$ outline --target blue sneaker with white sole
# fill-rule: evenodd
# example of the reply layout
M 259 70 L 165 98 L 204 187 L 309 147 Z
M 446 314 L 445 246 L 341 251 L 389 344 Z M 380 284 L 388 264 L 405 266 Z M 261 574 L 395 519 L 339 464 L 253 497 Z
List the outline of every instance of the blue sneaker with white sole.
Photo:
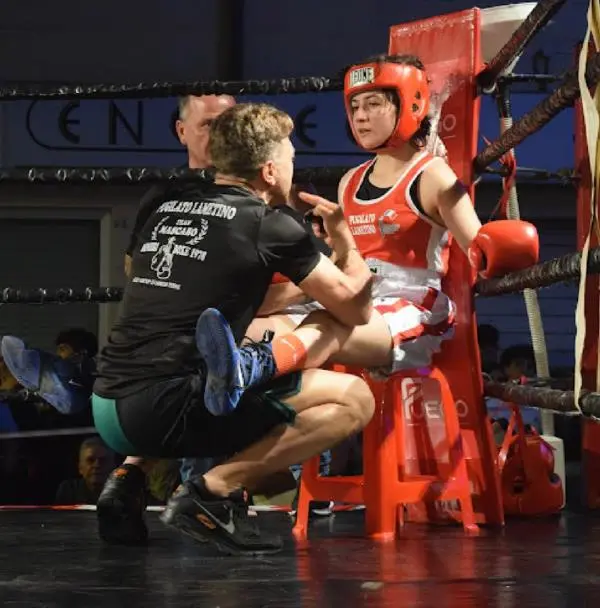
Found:
M 198 350 L 206 365 L 207 371 L 204 405 L 212 415 L 219 416 L 230 414 L 235 410 L 244 392 L 251 387 L 265 383 L 275 375 L 276 368 L 269 342 L 251 343 L 238 348 L 232 331 L 225 317 L 217 310 L 212 308 L 204 311 L 197 321 L 195 337 Z
M 36 394 L 62 414 L 74 414 L 90 407 L 93 376 L 86 377 L 80 365 L 72 361 L 38 349 L 28 349 L 21 339 L 13 336 L 3 336 L 0 346 L 0 350 L 5 363 L 10 372 L 24 388 Z

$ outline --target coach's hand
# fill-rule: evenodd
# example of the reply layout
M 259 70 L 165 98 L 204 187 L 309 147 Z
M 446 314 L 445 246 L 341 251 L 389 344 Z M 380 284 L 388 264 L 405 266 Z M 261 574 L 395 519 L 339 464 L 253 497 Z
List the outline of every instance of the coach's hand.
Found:
M 341 206 L 317 195 L 306 193 L 308 192 L 299 192 L 298 195 L 301 200 L 313 206 L 313 210 L 309 213 L 313 216 L 311 220 L 312 225 L 315 232 L 319 237 L 324 238 L 327 244 L 334 249 L 340 245 L 346 246 L 350 248 L 355 246 L 354 241 L 348 225 L 345 219 Z M 320 230 L 319 222 L 317 218 L 321 218 L 325 235 L 319 234 Z

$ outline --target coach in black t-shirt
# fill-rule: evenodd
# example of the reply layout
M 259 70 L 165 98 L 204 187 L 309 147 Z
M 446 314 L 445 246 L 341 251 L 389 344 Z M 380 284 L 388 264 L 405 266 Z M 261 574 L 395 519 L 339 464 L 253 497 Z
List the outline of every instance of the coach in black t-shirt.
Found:
M 204 406 L 205 367 L 193 339 L 197 318 L 207 307 L 218 308 L 229 322 L 239 343 L 261 304 L 276 272 L 288 277 L 310 297 L 323 303 L 337 320 L 350 326 L 368 322 L 371 313 L 370 272 L 357 249 L 342 212 L 321 211 L 338 260 L 337 266 L 319 252 L 307 232 L 295 220 L 267 205 L 288 199 L 293 173 L 292 119 L 286 114 L 266 104 L 240 104 L 224 112 L 211 126 L 209 150 L 217 172 L 214 184 L 187 184 L 160 204 L 144 226 L 132 261 L 131 278 L 124 292 L 122 311 L 99 358 L 93 401 L 95 425 L 106 442 L 118 452 L 153 457 L 237 455 L 209 473 L 185 483 L 165 512 L 164 521 L 195 537 L 212 540 L 225 551 L 253 553 L 278 550 L 282 541 L 260 534 L 254 522 L 248 519 L 245 496 L 263 477 L 313 456 L 364 428 L 373 413 L 373 398 L 366 384 L 356 377 L 318 369 L 280 377 L 260 392 L 248 392 L 231 416 L 213 417 Z M 111 507 L 99 504 L 99 511 Z
M 210 160 L 208 148 L 211 122 L 223 112 L 236 103 L 234 98 L 228 95 L 188 95 L 180 98 L 178 104 L 178 117 L 175 128 L 179 141 L 187 149 L 187 165 L 188 169 L 210 170 Z M 136 498 L 144 495 L 145 479 L 139 469 L 142 468 L 146 471 L 154 465 L 139 458 L 128 456 L 125 463 L 135 467 L 125 467 L 118 487 L 109 482 L 102 495 L 102 500 L 119 500 L 125 504 L 131 504 L 127 519 L 131 525 L 121 530 L 122 534 L 115 537 L 105 538 L 108 542 L 128 543 L 145 541 L 148 533 L 143 514 L 144 509 L 139 513 L 143 502 Z M 126 276 L 130 277 L 133 252 L 138 244 L 139 237 L 146 223 L 161 203 L 170 198 L 170 192 L 179 185 L 170 183 L 166 185 L 157 185 L 150 188 L 141 199 L 126 252 L 124 264 Z M 180 472 L 181 480 L 186 481 L 191 475 L 205 472 L 218 462 L 219 458 L 182 458 Z M 129 474 L 133 479 L 124 479 Z M 104 529 L 101 524 L 101 534 Z

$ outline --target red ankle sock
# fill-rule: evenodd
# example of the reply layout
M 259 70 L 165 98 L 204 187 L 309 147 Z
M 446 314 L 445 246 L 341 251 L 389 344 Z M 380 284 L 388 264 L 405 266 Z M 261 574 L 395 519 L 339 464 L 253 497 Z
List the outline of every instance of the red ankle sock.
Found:
M 289 334 L 274 339 L 272 343 L 272 350 L 273 356 L 277 369 L 276 377 L 303 369 L 307 359 L 307 349 L 299 338 L 293 334 Z

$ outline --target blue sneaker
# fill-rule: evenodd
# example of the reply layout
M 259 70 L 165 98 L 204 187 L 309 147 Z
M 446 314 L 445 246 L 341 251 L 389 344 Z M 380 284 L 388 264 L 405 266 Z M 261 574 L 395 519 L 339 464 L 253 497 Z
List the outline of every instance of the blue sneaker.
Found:
M 19 383 L 24 388 L 36 394 L 62 414 L 74 414 L 90 407 L 91 383 L 82 377 L 81 368 L 73 362 L 38 349 L 28 349 L 22 340 L 13 336 L 3 336 L 1 343 L 0 350 L 5 363 L 11 373 Z
M 234 336 L 227 321 L 217 309 L 208 309 L 199 316 L 196 327 L 196 346 L 207 367 L 207 373 L 204 403 L 209 412 L 216 416 L 227 415 L 235 410 L 245 390 L 268 381 L 274 376 L 276 369 L 270 345 L 265 342 L 248 344 L 241 348 L 237 346 Z

